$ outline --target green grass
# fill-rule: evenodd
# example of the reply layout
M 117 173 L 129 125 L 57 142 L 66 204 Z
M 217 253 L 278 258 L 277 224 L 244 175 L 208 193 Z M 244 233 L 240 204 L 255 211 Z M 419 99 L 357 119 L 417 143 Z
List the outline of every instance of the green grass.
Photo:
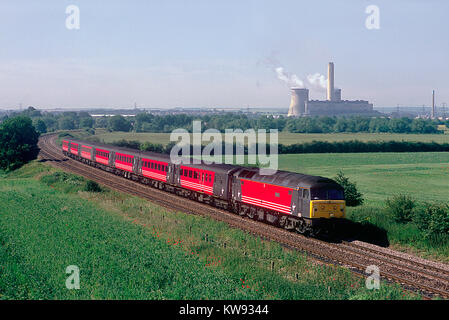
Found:
M 105 189 L 102 193 L 83 192 L 81 180 L 71 176 L 63 178 L 59 172 L 43 164 L 34 162 L 0 179 L 0 200 L 2 204 L 0 220 L 0 298 L 5 299 L 364 299 L 407 299 L 414 298 L 394 285 L 382 284 L 380 290 L 371 291 L 364 288 L 364 281 L 342 268 L 319 265 L 308 260 L 305 255 L 282 247 L 276 243 L 265 241 L 211 219 L 168 211 L 141 199 Z M 68 275 L 64 272 L 69 264 L 80 267 L 80 290 L 69 290 L 64 286 Z M 295 273 L 299 274 L 299 280 L 295 280 Z M 270 270 L 273 261 L 275 268 Z

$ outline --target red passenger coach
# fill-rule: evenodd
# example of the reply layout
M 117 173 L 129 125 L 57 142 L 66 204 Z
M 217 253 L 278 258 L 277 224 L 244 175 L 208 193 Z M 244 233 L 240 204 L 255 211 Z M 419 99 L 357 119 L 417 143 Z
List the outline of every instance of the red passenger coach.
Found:
M 62 147 L 63 151 L 64 151 L 68 152 L 69 150 L 69 142 L 67 140 L 63 140 L 62 143 Z
M 81 148 L 81 157 L 91 160 L 92 160 L 92 147 L 84 145 L 82 145 Z
M 241 196 L 242 202 L 254 205 L 268 209 L 281 212 L 289 215 L 291 212 L 290 208 L 292 199 L 292 188 L 285 187 L 271 184 L 242 179 L 241 180 L 241 190 L 242 194 Z
M 77 143 L 71 142 L 70 145 L 70 153 L 75 154 L 73 155 L 78 155 L 78 151 L 79 145 Z
M 181 166 L 180 171 L 180 178 L 181 186 L 185 188 L 206 193 L 212 195 L 213 195 L 213 186 L 215 173 L 212 171 L 193 168 L 185 166 Z
M 110 151 L 97 148 L 95 150 L 95 161 L 102 164 L 107 165 L 109 165 L 109 161 Z
M 167 182 L 168 163 L 145 158 L 142 158 L 142 175 L 157 180 Z
M 115 152 L 115 166 L 116 168 L 130 172 L 134 171 L 133 170 L 133 162 L 134 156 L 122 153 Z

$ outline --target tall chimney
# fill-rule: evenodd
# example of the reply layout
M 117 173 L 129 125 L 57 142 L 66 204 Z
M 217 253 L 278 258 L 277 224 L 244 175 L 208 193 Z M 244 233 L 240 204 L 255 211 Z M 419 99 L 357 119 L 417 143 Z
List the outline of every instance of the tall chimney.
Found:
M 432 119 L 435 118 L 435 92 L 436 91 L 432 90 L 432 110 L 431 117 Z
M 329 62 L 328 67 L 328 74 L 327 93 L 327 100 L 332 101 L 334 100 L 334 66 L 333 62 Z

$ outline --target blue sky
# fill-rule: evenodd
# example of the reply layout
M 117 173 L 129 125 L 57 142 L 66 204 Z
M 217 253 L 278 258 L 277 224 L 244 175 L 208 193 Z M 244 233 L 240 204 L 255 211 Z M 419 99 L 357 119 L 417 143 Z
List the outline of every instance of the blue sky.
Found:
M 67 107 L 129 107 L 135 103 L 144 107 L 288 107 L 290 98 L 288 86 L 277 78 L 275 68 L 280 67 L 304 80 L 308 74 L 326 74 L 328 61 L 335 62 L 335 85 L 341 88 L 343 99 L 366 99 L 378 106 L 430 105 L 432 88 L 436 90 L 437 104 L 449 101 L 449 40 L 449 0 L 391 0 L 387 1 L 341 0 L 316 1 L 196 0 L 131 0 L 127 1 L 65 0 L 22 1 L 2 0 L 0 4 L 0 108 L 13 108 L 21 104 L 44 108 Z M 67 6 L 74 4 L 80 8 L 80 30 L 68 30 L 65 25 Z M 380 30 L 368 30 L 365 26 L 367 5 L 377 5 L 380 10 Z M 325 90 L 310 86 L 312 99 L 325 99 Z

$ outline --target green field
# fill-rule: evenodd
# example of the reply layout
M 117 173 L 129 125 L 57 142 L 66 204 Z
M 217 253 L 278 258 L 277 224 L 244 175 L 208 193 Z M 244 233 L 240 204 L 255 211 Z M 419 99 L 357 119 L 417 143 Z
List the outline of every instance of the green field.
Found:
M 449 134 L 406 134 L 362 133 L 344 133 L 322 134 L 312 134 L 290 133 L 281 132 L 279 135 L 279 143 L 287 145 L 315 141 L 330 141 L 328 142 L 353 140 L 366 141 L 401 141 L 426 142 L 449 143 Z M 141 142 L 148 142 L 162 144 L 164 145 L 170 142 L 170 133 L 145 133 L 123 132 L 109 132 L 97 128 L 95 137 L 107 143 L 123 139 L 128 140 L 135 140 Z
M 406 299 L 413 298 L 395 285 L 382 284 L 380 290 L 367 290 L 364 286 L 364 280 L 354 276 L 348 270 L 313 263 L 303 254 L 286 249 L 275 243 L 262 240 L 214 220 L 163 209 L 144 200 L 107 190 L 100 193 L 84 192 L 85 180 L 75 176 L 64 174 L 43 164 L 35 162 L 0 178 L 0 200 L 2 204 L 0 219 L 0 299 L 284 299 Z M 68 290 L 65 285 L 67 277 L 66 268 L 70 265 L 77 265 L 80 271 L 80 290 Z M 274 262 L 274 271 L 270 267 Z
M 447 201 L 449 189 L 449 152 L 422 152 L 420 153 L 352 153 L 330 154 L 297 154 L 279 155 L 279 168 L 285 170 L 329 177 L 334 177 L 339 170 L 343 171 L 350 179 L 356 181 L 360 189 L 366 196 L 367 204 L 378 204 L 395 193 L 406 193 L 421 201 Z

